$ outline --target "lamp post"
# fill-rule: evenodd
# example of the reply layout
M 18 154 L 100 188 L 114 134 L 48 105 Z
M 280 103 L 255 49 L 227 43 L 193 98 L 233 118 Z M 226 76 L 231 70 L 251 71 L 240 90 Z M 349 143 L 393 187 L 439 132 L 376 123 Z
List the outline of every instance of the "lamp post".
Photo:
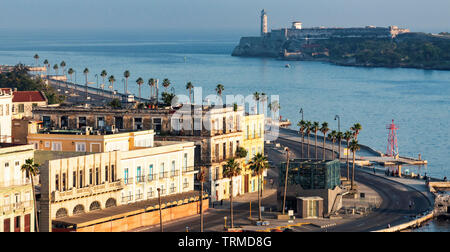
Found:
M 160 188 L 157 188 L 158 196 L 159 205 L 160 221 L 160 232 L 163 232 L 162 217 L 161 202 Z
M 335 116 L 334 120 L 338 120 L 338 133 L 341 132 L 340 129 L 340 117 L 339 115 L 335 115 Z M 340 161 L 341 151 L 340 146 L 341 148 L 340 142 L 339 143 L 339 151 L 338 149 L 339 153 L 339 159 Z M 339 140 L 338 138 L 339 141 L 341 140 L 339 136 Z
M 304 120 L 304 115 L 303 108 L 301 108 L 299 112 L 300 113 L 302 114 L 302 120 Z
M 285 150 L 287 154 L 286 158 L 287 158 L 285 173 L 286 174 L 285 177 L 284 195 L 283 204 L 282 215 L 286 214 L 285 213 L 286 198 L 287 190 L 287 181 L 288 177 L 289 161 L 289 148 L 287 147 L 286 146 Z

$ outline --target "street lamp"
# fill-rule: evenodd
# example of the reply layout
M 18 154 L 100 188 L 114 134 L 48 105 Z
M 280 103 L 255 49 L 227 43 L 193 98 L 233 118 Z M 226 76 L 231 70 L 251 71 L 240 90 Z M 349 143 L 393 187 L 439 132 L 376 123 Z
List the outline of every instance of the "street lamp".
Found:
M 157 187 L 158 197 L 159 205 L 160 221 L 160 232 L 163 232 L 162 218 L 161 199 L 160 190 L 162 189 L 158 188 Z
M 286 153 L 286 157 L 287 163 L 286 161 L 285 177 L 284 194 L 283 204 L 282 215 L 286 214 L 285 213 L 286 198 L 287 190 L 287 181 L 288 177 L 289 161 L 289 149 L 287 146 L 285 149 Z
M 303 108 L 301 108 L 299 112 L 300 113 L 302 114 L 302 121 L 305 119 L 303 118 L 304 116 Z

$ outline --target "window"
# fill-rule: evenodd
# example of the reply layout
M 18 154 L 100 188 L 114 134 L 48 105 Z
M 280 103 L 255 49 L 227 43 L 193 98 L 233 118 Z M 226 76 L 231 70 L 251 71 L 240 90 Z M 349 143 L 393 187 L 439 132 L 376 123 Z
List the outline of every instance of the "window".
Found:
M 42 119 L 44 128 L 47 128 L 51 126 L 51 120 L 50 116 L 43 116 Z
M 66 191 L 66 175 L 64 172 L 62 175 L 62 191 Z
M 89 169 L 89 184 L 92 185 L 93 181 L 93 173 L 92 169 Z
M 24 104 L 19 104 L 18 107 L 18 112 L 20 113 L 24 113 Z
M 137 169 L 136 175 L 137 173 L 137 178 L 136 178 L 138 183 L 141 182 L 143 182 L 141 171 L 141 166 L 138 166 Z
M 9 162 L 5 162 L 5 168 L 9 168 Z
M 115 179 L 115 166 L 113 163 L 111 166 L 111 181 L 113 181 L 114 183 Z
M 163 178 L 165 177 L 165 173 L 164 168 L 165 170 L 164 163 L 161 163 L 160 168 L 160 175 L 161 173 L 160 177 Z
M 83 171 L 80 171 L 79 174 L 79 187 L 82 188 L 83 186 Z
M 110 181 L 108 175 L 109 177 L 109 166 L 105 166 L 105 181 L 108 182 Z
M 104 117 L 97 117 L 97 126 L 98 128 L 102 128 L 106 126 L 105 124 L 105 120 Z
M 86 143 L 76 143 L 76 152 L 86 152 Z
M 139 130 L 143 129 L 142 118 L 134 118 L 134 124 L 135 130 Z
M 99 181 L 100 183 L 99 178 L 100 180 L 99 168 L 96 168 L 95 181 L 97 182 L 94 184 L 99 185 Z
M 78 120 L 78 128 L 86 127 L 87 126 L 87 122 L 86 117 L 79 117 Z
M 59 142 L 52 142 L 52 146 L 51 150 L 54 151 L 61 151 L 62 149 L 62 144 Z
M 59 189 L 59 177 L 58 173 L 55 177 L 55 190 L 58 191 Z
M 153 181 L 154 180 L 153 173 L 153 164 L 152 164 L 150 165 L 149 166 L 149 171 L 148 175 L 149 173 L 148 179 L 149 181 Z
M 125 184 L 128 184 L 128 168 L 125 168 L 124 173 L 124 178 Z
M 7 116 L 10 115 L 10 109 L 9 104 L 6 104 L 6 114 Z
M 188 164 L 188 154 L 186 153 L 184 153 L 184 159 L 183 160 L 184 164 L 183 162 L 184 168 L 184 170 L 187 170 Z
M 73 174 L 73 188 L 76 188 L 76 171 L 74 171 Z
M 176 165 L 175 161 L 172 161 L 171 171 L 171 175 L 173 178 L 176 174 L 176 170 L 175 172 L 176 166 Z
M 227 154 L 226 151 L 226 143 L 223 143 L 223 150 L 222 148 L 223 154 L 223 159 L 226 159 Z

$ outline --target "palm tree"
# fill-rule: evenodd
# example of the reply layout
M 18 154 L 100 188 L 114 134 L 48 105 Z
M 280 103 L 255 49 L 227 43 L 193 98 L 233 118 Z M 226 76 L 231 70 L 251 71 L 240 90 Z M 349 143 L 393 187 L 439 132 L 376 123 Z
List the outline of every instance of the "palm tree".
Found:
M 265 168 L 268 168 L 268 164 L 267 157 L 260 153 L 257 153 L 252 159 L 249 163 L 249 166 L 252 171 L 258 176 L 258 200 L 259 216 L 259 220 L 262 221 L 261 206 L 261 199 L 260 195 L 261 187 L 261 181 L 260 177 L 261 177 Z
M 192 88 L 194 88 L 193 84 L 191 83 L 193 82 L 187 82 L 186 86 L 186 90 L 189 90 L 189 98 L 191 105 L 192 103 L 191 95 L 192 93 Z
M 72 81 L 72 76 L 74 72 L 75 71 L 71 68 L 69 68 L 68 71 L 68 73 L 70 77 L 71 83 Z
M 343 135 L 343 139 L 345 139 L 347 143 L 347 154 L 346 152 L 347 158 L 347 180 L 351 179 L 349 177 L 349 150 L 350 140 L 351 140 L 353 136 L 352 132 L 348 131 L 346 131 Z
M 87 68 L 85 68 L 83 72 L 83 74 L 85 75 L 86 85 L 85 83 L 86 87 L 86 100 L 88 96 L 88 77 L 89 69 Z
M 256 104 L 255 105 L 255 113 L 258 114 L 258 107 L 260 99 L 260 94 L 257 92 L 256 91 L 253 95 L 253 99 L 254 99 Z
M 332 129 L 331 133 L 328 134 L 328 139 L 332 141 L 332 160 L 334 160 L 334 147 L 337 137 L 337 131 L 333 130 Z
M 331 129 L 328 128 L 328 124 L 327 122 L 323 122 L 321 126 L 320 130 L 323 134 L 323 160 L 325 160 L 326 149 L 325 148 L 326 136 L 327 132 Z
M 141 86 L 144 82 L 144 81 L 140 76 L 136 81 L 137 85 L 138 83 L 139 89 L 139 102 L 141 102 Z
M 108 79 L 108 80 L 110 83 L 110 84 L 109 88 L 112 93 L 110 94 L 113 95 L 114 83 L 116 80 L 114 76 L 115 75 L 111 75 Z
M 305 131 L 307 138 L 308 142 L 307 143 L 307 157 L 309 160 L 310 156 L 310 135 L 312 128 L 312 123 L 309 121 L 307 121 L 305 125 Z
M 306 126 L 306 121 L 302 120 L 296 125 L 300 127 L 299 129 L 299 133 L 302 135 L 302 140 L 301 149 L 302 157 L 304 156 L 304 152 L 303 148 L 304 142 L 304 133 Z
M 355 154 L 360 148 L 357 140 L 353 139 L 350 143 L 349 148 L 353 153 L 353 161 L 352 176 L 351 185 L 351 189 L 352 191 L 354 187 L 355 169 Z
M 43 63 L 46 68 L 47 74 L 48 76 L 48 68 L 50 68 L 50 65 L 48 60 L 46 58 Z
M 275 119 L 274 116 L 278 110 L 279 111 L 281 108 L 281 107 L 278 101 L 274 101 L 268 105 L 269 108 L 271 112 L 272 119 Z
M 60 64 L 60 65 L 62 69 L 62 73 L 64 76 L 65 72 L 65 67 L 66 65 L 65 61 L 62 61 Z
M 34 163 L 34 160 L 35 159 L 31 158 L 24 161 L 26 162 L 21 167 L 21 172 L 25 172 L 26 178 L 30 179 L 31 181 L 33 198 L 35 215 L 35 221 L 36 231 L 39 232 L 39 226 L 37 212 L 37 206 L 35 194 L 34 183 L 34 177 L 38 174 L 39 170 L 39 164 Z
M 200 196 L 200 232 L 203 232 L 203 199 L 204 183 L 206 180 L 206 173 L 203 168 L 204 167 L 201 167 L 199 173 L 197 173 L 197 179 L 200 183 L 201 187 Z
M 363 129 L 362 128 L 361 124 L 357 123 L 355 124 L 349 129 L 353 131 L 354 136 L 355 140 L 357 140 L 359 132 Z
M 239 176 L 241 174 L 241 170 L 240 165 L 234 158 L 230 158 L 224 166 L 223 175 L 231 180 L 230 195 L 230 208 L 231 224 L 231 228 L 234 228 L 233 207 L 233 191 L 234 193 L 233 186 L 233 177 Z
M 165 78 L 167 79 L 164 79 L 162 84 L 165 89 L 166 94 L 167 92 L 167 90 L 171 83 L 169 79 Z
M 224 90 L 224 86 L 222 84 L 218 84 L 215 89 L 215 90 L 218 96 L 219 95 L 221 98 L 222 96 L 222 94 Z
M 129 70 L 127 70 L 124 72 L 124 76 L 126 80 L 126 83 L 124 89 L 124 94 L 127 95 L 128 93 L 128 88 L 127 90 L 128 82 L 128 78 L 130 77 L 130 73 Z
M 34 58 L 36 62 L 36 66 L 38 66 L 38 62 L 39 58 L 40 58 L 38 54 L 36 54 L 32 57 Z
M 148 85 L 150 86 L 151 95 L 150 93 L 150 101 L 154 96 L 155 80 L 154 78 L 150 78 L 148 81 Z
M 314 132 L 315 136 L 315 157 L 316 161 L 318 159 L 317 144 L 317 133 L 320 129 L 320 125 L 319 122 L 313 122 L 312 127 L 312 131 Z
M 53 67 L 53 68 L 55 71 L 55 75 L 58 75 L 58 70 L 59 68 L 57 64 L 56 63 Z
M 265 93 L 261 93 L 260 100 L 262 104 L 262 108 L 263 110 L 262 112 L 265 116 L 265 103 L 267 102 L 267 98 L 268 99 L 266 94 Z
M 339 132 L 336 133 L 336 137 L 339 142 L 339 147 L 338 151 L 339 155 L 338 157 L 340 161 L 341 153 L 341 142 L 343 137 L 343 133 L 339 131 Z
M 106 70 L 102 70 L 100 76 L 101 76 L 103 81 L 102 82 L 102 88 L 104 91 L 105 83 L 105 79 L 107 75 L 107 71 Z

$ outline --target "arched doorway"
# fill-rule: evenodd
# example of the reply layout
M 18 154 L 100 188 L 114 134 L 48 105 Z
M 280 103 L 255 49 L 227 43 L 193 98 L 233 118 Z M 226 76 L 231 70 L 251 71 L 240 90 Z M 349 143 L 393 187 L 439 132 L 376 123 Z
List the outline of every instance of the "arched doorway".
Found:
M 117 206 L 116 201 L 114 198 L 110 198 L 106 201 L 105 208 L 113 207 Z

